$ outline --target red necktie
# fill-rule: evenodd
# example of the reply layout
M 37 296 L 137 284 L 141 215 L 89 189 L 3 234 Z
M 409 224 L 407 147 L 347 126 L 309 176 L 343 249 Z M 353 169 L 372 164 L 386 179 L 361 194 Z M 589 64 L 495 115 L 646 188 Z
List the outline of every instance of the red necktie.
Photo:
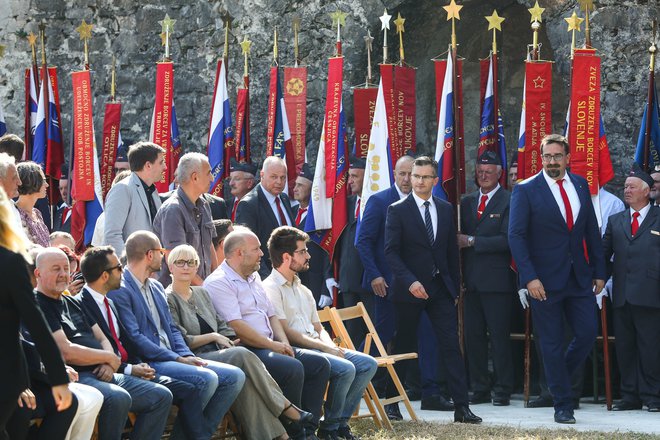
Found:
M 288 224 L 286 217 L 282 209 L 280 199 L 278 195 L 275 199 L 275 201 L 280 221 L 280 226 L 287 226 Z
M 104 297 L 104 303 L 106 308 L 108 324 L 112 338 L 113 338 L 116 344 L 121 357 L 122 362 L 126 362 L 128 359 L 128 355 L 125 349 L 119 340 L 115 328 L 113 320 L 113 314 L 110 307 L 108 299 Z
M 568 230 L 571 231 L 573 227 L 573 216 L 571 204 L 567 194 L 563 186 L 564 180 L 562 179 L 557 181 L 557 183 L 559 186 L 561 197 L 565 207 L 566 213 L 566 219 Z
M 482 195 L 480 201 L 477 212 L 477 219 L 479 220 L 485 210 L 486 206 L 486 202 L 488 198 L 488 195 Z
M 62 214 L 61 222 L 62 224 L 66 222 L 68 216 L 71 209 L 71 208 L 67 206 L 63 209 Z
M 636 211 L 632 215 L 633 219 L 631 224 L 631 228 L 632 236 L 635 236 L 638 230 L 639 226 L 638 218 L 640 215 L 640 213 Z
M 299 226 L 302 220 L 303 213 L 304 214 L 307 210 L 307 208 L 299 208 L 297 214 L 295 221 L 296 226 Z
M 231 219 L 233 223 L 235 220 L 237 208 L 239 203 L 239 199 L 236 199 L 234 203 L 231 215 Z
M 361 198 L 358 198 L 357 200 L 355 214 L 355 218 L 356 220 L 359 216 L 360 210 Z

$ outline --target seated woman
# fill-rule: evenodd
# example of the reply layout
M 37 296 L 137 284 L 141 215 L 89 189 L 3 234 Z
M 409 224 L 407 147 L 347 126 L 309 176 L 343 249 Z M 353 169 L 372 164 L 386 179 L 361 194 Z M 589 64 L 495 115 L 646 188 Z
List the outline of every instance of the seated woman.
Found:
M 252 440 L 280 438 L 305 438 L 305 424 L 312 420 L 312 414 L 299 409 L 284 397 L 280 389 L 256 355 L 242 347 L 236 347 L 235 333 L 216 313 L 207 291 L 202 286 L 191 286 L 191 282 L 197 271 L 199 258 L 194 248 L 188 245 L 181 245 L 174 248 L 168 256 L 168 263 L 173 283 L 167 288 L 168 302 L 174 321 L 179 327 L 191 350 L 201 358 L 227 363 L 241 368 L 246 376 L 246 383 L 234 403 L 234 412 L 244 431 L 245 437 Z
M 49 247 L 49 230 L 44 221 L 40 211 L 34 207 L 38 200 L 47 196 L 46 192 L 49 185 L 40 166 L 34 162 L 28 161 L 17 164 L 17 170 L 22 184 L 18 187 L 19 197 L 16 203 L 20 216 L 22 225 L 30 241 L 43 247 Z

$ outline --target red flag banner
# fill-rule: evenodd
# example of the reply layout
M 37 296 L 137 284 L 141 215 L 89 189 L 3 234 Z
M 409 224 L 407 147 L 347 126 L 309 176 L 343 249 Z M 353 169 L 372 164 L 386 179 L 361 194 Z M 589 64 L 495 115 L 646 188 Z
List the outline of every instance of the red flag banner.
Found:
M 337 170 L 338 166 L 336 162 L 339 152 L 337 151 L 339 138 L 342 133 L 340 125 L 340 115 L 342 99 L 342 89 L 343 57 L 335 57 L 329 59 L 329 67 L 326 99 L 325 120 L 325 152 L 326 174 L 326 197 L 334 197 L 335 193 L 335 186 L 337 183 Z
M 454 144 L 458 149 L 460 168 L 460 175 L 458 176 L 461 194 L 466 192 L 465 172 L 464 129 L 463 94 L 463 59 L 456 59 L 456 74 L 458 78 L 455 82 L 454 92 L 454 96 L 457 101 L 458 115 L 454 114 L 454 118 L 458 118 L 457 127 L 458 133 L 454 133 Z M 440 104 L 442 100 L 442 93 L 447 65 L 447 60 L 434 60 L 435 79 L 436 91 L 436 115 L 440 114 Z M 448 195 L 450 203 L 455 204 L 455 196 L 456 192 L 455 187 L 455 173 L 453 178 L 443 185 Z
M 275 130 L 277 106 L 280 104 L 277 101 L 277 92 L 278 70 L 277 66 L 270 67 L 270 82 L 267 112 L 267 126 L 266 157 L 272 156 L 275 142 Z
M 72 198 L 77 201 L 88 201 L 94 199 L 94 136 L 92 110 L 92 98 L 90 72 L 86 70 L 71 73 L 73 92 L 72 100 L 73 114 L 72 118 L 73 126 L 73 144 L 74 154 L 73 158 L 74 166 L 71 192 Z
M 574 60 L 573 58 L 569 127 L 569 141 L 571 157 L 571 171 L 587 179 L 591 195 L 597 194 L 600 186 L 599 182 L 600 130 L 600 57 L 595 56 L 595 50 L 576 50 Z
M 525 85 L 526 89 L 525 104 L 525 113 L 526 117 L 525 126 L 525 171 L 524 176 L 531 176 L 539 172 L 541 168 L 540 151 L 541 140 L 548 134 L 552 133 L 552 62 L 526 62 Z
M 375 110 L 378 88 L 369 87 L 371 88 L 354 88 L 353 93 L 354 119 L 356 150 L 356 156 L 359 158 L 366 158 L 368 151 L 371 127 Z
M 173 161 L 173 157 L 175 153 L 172 148 L 171 135 L 174 75 L 172 62 L 157 62 L 156 87 L 156 93 L 154 111 L 154 115 L 152 123 L 152 142 L 162 147 L 166 152 L 166 161 L 168 167 L 163 174 L 161 181 L 156 183 L 157 190 L 160 192 L 165 192 L 169 190 L 169 184 L 173 181 L 174 170 L 169 166 Z
M 121 103 L 106 103 L 103 125 L 101 161 L 101 181 L 103 196 L 105 197 L 111 186 L 113 180 L 115 176 L 114 167 L 116 156 L 120 131 L 121 115 Z
M 307 67 L 284 67 L 284 98 L 294 152 L 296 168 L 296 175 L 300 171 L 305 160 L 306 138 L 306 109 L 307 87 Z
M 416 152 L 416 92 L 415 87 L 416 69 L 412 67 L 402 66 L 395 66 L 395 95 L 396 117 L 396 138 L 398 143 L 392 158 L 392 165 L 396 164 L 397 160 L 408 151 Z
M 236 122 L 235 139 L 235 159 L 240 162 L 246 162 L 250 163 L 250 148 L 249 95 L 249 77 L 244 77 L 244 88 L 239 88 L 237 96 Z

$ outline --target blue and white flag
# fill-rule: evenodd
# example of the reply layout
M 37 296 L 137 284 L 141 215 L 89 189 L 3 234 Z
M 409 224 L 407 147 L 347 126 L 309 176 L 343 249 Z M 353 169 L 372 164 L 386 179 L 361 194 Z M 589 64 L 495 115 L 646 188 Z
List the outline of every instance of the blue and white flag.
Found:
M 448 54 L 442 90 L 440 108 L 438 116 L 438 125 L 435 155 L 435 159 L 438 163 L 438 176 L 440 177 L 437 184 L 433 187 L 433 195 L 438 197 L 444 200 L 448 200 L 448 195 L 444 184 L 449 181 L 455 178 L 454 165 L 454 129 L 454 110 L 453 112 L 454 99 L 453 80 L 454 68 L 450 50 Z
M 211 113 L 211 119 L 207 149 L 207 153 L 211 167 L 213 180 L 210 186 L 209 193 L 220 196 L 222 196 L 222 183 L 229 173 L 229 160 L 231 153 L 231 148 L 234 142 L 230 104 L 228 96 L 225 63 L 220 60 L 219 69 L 216 78 L 213 103 Z

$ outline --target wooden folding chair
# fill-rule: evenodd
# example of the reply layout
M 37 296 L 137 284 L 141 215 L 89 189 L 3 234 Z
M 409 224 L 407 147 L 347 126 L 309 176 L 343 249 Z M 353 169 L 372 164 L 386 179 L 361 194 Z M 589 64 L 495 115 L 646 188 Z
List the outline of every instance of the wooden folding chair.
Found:
M 368 413 L 361 414 L 359 407 L 351 417 L 355 419 L 364 418 L 372 418 L 377 428 L 382 430 L 383 426 L 383 423 L 380 419 L 373 400 L 366 388 L 363 397 L 368 409 Z M 331 327 L 333 327 L 333 332 L 338 336 L 334 329 L 332 322 L 333 317 L 328 306 L 323 309 L 318 311 L 319 318 L 321 323 L 330 323 Z M 336 337 L 334 342 L 338 342 L 341 338 Z M 391 429 L 391 425 L 390 423 L 389 429 Z M 388 423 L 389 419 L 386 418 Z
M 331 317 L 330 323 L 334 332 L 339 339 L 339 345 L 352 350 L 357 350 L 343 322 L 352 319 L 362 319 L 367 329 L 367 333 L 365 337 L 363 352 L 369 355 L 373 343 L 379 355 L 375 356 L 379 368 L 386 368 L 398 392 L 397 396 L 380 400 L 371 382 L 367 388 L 367 392 L 381 416 L 381 420 L 387 429 L 392 429 L 391 423 L 385 411 L 384 406 L 392 403 L 403 402 L 412 420 L 417 422 L 417 418 L 403 386 L 394 368 L 396 362 L 414 359 L 418 357 L 417 353 L 404 353 L 392 355 L 388 354 L 378 335 L 365 307 L 361 301 L 355 306 L 339 309 L 334 308 L 330 309 Z

